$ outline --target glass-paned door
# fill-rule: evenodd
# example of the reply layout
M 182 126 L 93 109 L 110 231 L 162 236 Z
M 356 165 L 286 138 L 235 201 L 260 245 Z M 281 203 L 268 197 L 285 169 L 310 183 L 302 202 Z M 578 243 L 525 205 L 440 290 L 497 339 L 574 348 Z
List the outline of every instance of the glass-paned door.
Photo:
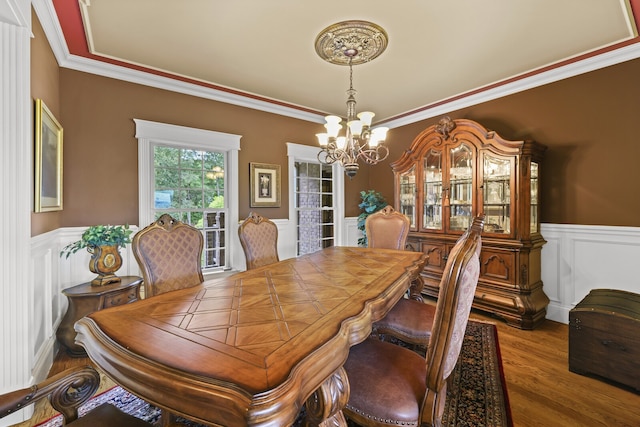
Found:
M 473 188 L 473 150 L 467 145 L 463 143 L 450 149 L 449 156 L 450 163 L 449 176 L 449 200 L 450 208 L 449 229 L 455 231 L 461 231 L 466 230 L 471 222 L 471 218 L 473 209 L 473 199 L 474 193 Z
M 442 151 L 431 150 L 425 157 L 423 166 L 424 170 L 423 174 L 424 180 L 423 199 L 423 225 L 425 229 L 442 230 L 442 192 L 443 188 L 442 181 Z
M 498 158 L 485 154 L 483 168 L 483 208 L 485 215 L 485 222 L 484 231 L 492 233 L 510 234 L 511 230 L 511 160 Z
M 531 166 L 531 203 L 530 232 L 535 233 L 539 231 L 539 221 L 538 186 L 539 183 L 538 178 L 538 169 L 539 171 L 538 163 L 532 161 Z
M 335 234 L 335 220 L 334 216 L 335 210 L 333 200 L 333 169 L 331 165 L 325 165 L 317 163 L 303 162 L 295 162 L 295 207 L 297 215 L 297 256 L 318 251 L 328 247 L 334 246 Z
M 408 171 L 401 174 L 399 178 L 400 192 L 400 212 L 409 217 L 411 229 L 415 229 L 416 225 L 416 170 L 415 166 Z

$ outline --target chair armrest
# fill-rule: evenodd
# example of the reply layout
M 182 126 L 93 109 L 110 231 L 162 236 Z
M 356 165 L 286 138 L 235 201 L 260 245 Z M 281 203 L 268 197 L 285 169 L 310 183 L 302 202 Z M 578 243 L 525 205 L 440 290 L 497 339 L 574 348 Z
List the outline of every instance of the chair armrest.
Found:
M 10 392 L 0 396 L 0 418 L 4 417 L 48 396 L 52 407 L 62 414 L 66 422 L 74 421 L 78 416 L 78 407 L 91 398 L 98 389 L 100 382 L 100 376 L 96 370 L 88 365 L 83 367 L 73 368 L 64 371 L 28 388 Z

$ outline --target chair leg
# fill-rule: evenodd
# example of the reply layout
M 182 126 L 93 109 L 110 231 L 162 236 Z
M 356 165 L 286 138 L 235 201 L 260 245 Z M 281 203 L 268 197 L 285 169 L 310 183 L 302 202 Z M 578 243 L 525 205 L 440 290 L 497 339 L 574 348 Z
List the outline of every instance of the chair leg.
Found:
M 161 413 L 161 421 L 160 426 L 163 427 L 175 427 L 181 425 L 177 422 L 177 418 L 176 415 L 162 408 Z
M 427 394 L 425 397 L 425 402 L 423 405 L 423 411 L 421 423 L 422 427 L 442 427 L 442 417 L 444 412 L 445 402 L 447 391 L 447 383 L 446 380 L 439 391 L 427 390 Z

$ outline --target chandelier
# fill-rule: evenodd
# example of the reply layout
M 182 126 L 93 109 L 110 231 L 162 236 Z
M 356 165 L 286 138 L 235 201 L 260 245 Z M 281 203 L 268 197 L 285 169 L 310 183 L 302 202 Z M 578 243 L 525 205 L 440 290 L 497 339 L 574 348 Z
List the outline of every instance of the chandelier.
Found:
M 351 20 L 338 23 L 324 29 L 316 38 L 315 46 L 317 54 L 330 63 L 349 66 L 349 88 L 347 92 L 347 110 L 345 134 L 340 136 L 342 118 L 334 115 L 326 116 L 325 133 L 316 134 L 321 150 L 318 154 L 318 160 L 325 164 L 339 163 L 344 167 L 346 175 L 350 178 L 356 175 L 359 168 L 359 160 L 372 166 L 387 158 L 389 151 L 384 145 L 388 128 L 384 127 L 371 128 L 372 119 L 376 115 L 372 112 L 356 113 L 356 92 L 353 88 L 353 66 L 371 61 L 378 56 L 386 49 L 388 38 L 385 30 L 375 24 L 364 21 Z

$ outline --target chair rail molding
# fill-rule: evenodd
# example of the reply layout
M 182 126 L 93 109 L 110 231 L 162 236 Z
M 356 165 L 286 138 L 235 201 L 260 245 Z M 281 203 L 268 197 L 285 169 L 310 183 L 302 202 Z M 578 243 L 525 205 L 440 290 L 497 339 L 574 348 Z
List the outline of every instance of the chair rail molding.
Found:
M 569 311 L 577 304 L 593 289 L 601 288 L 612 289 L 619 289 L 640 294 L 640 281 L 635 270 L 635 263 L 640 257 L 640 227 L 599 226 L 556 224 L 541 224 L 541 233 L 547 242 L 541 251 L 542 277 L 545 292 L 550 299 L 545 318 L 568 325 Z M 357 246 L 357 240 L 361 233 L 357 228 L 357 218 L 345 218 L 345 226 L 347 238 L 346 245 Z

